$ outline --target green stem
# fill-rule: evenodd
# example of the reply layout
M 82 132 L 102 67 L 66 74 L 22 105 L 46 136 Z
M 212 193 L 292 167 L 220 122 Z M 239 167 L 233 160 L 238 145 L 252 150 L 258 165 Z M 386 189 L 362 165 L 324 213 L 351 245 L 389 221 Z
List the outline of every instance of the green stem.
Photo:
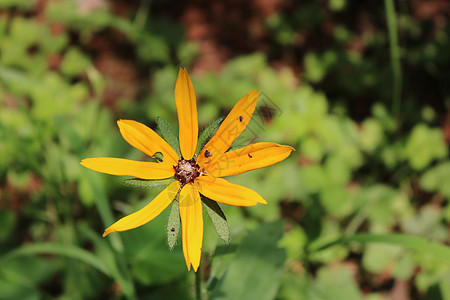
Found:
M 385 0 L 385 5 L 386 15 L 388 26 L 390 49 L 391 63 L 393 75 L 393 95 L 392 112 L 394 116 L 398 116 L 400 112 L 401 103 L 402 83 L 402 77 L 400 59 L 400 48 L 398 43 L 397 26 L 397 17 L 393 0 Z
M 200 266 L 196 273 L 195 274 L 195 298 L 196 300 L 200 300 L 202 299 L 201 294 L 201 275 Z

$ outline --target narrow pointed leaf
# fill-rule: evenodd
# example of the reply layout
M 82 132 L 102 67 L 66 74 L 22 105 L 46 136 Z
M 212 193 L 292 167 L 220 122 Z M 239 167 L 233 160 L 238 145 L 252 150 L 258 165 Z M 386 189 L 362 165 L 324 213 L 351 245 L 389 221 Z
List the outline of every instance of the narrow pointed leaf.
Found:
M 176 198 L 176 199 L 172 204 L 169 216 L 167 228 L 167 242 L 170 250 L 174 250 L 173 249 L 177 242 L 180 230 L 181 224 L 180 216 L 179 211 L 179 207 L 178 194 Z
M 432 255 L 436 258 L 446 262 L 450 264 L 450 247 L 440 243 L 431 241 L 425 238 L 417 236 L 404 234 L 356 234 L 356 235 L 345 237 L 319 247 L 313 247 L 312 251 L 320 251 L 338 244 L 344 244 L 354 242 L 365 244 L 368 243 L 381 243 L 395 245 L 413 250 L 419 253 Z
M 153 188 L 166 187 L 175 179 L 171 178 L 163 180 L 146 180 L 138 178 L 134 178 L 130 179 L 123 180 L 126 185 L 143 188 Z
M 180 156 L 180 152 L 179 141 L 176 133 L 173 129 L 171 125 L 164 119 L 158 116 L 156 120 L 158 130 L 159 130 L 164 140 L 174 149 L 178 156 Z
M 230 228 L 225 216 L 223 212 L 219 206 L 217 202 L 211 200 L 203 196 L 202 200 L 205 208 L 219 237 L 228 244 L 230 241 Z
M 196 152 L 198 155 L 200 151 L 207 142 L 215 133 L 218 129 L 224 118 L 220 117 L 216 119 L 203 130 L 198 140 L 197 149 L 196 148 Z
M 33 244 L 25 245 L 10 252 L 3 256 L 2 259 L 6 260 L 16 258 L 21 256 L 25 256 L 46 254 L 50 254 L 63 256 L 79 260 L 87 264 L 108 276 L 111 276 L 110 272 L 104 262 L 100 260 L 93 254 L 81 248 L 71 245 L 67 245 L 55 243 L 37 243 Z

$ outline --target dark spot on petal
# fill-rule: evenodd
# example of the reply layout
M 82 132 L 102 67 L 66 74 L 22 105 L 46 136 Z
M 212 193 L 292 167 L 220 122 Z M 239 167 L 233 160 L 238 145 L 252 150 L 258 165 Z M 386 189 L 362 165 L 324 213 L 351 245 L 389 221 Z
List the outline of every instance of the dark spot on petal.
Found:
M 171 231 L 174 232 L 175 230 L 175 228 L 171 228 Z
M 207 150 L 205 150 L 205 155 L 204 153 L 205 157 L 210 157 L 213 155 Z
M 252 156 L 249 152 L 248 154 L 248 157 L 251 158 L 252 158 Z
M 239 116 L 239 121 L 242 122 L 243 121 L 243 117 L 241 116 Z

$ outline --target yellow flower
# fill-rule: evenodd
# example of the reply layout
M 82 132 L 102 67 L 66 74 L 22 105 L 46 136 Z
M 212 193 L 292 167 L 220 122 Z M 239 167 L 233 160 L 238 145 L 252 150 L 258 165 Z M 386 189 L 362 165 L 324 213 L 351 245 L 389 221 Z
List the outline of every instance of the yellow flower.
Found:
M 173 177 L 174 181 L 144 208 L 119 220 L 106 229 L 103 235 L 133 229 L 146 223 L 159 215 L 174 199 L 179 192 L 179 209 L 182 226 L 182 239 L 183 251 L 188 270 L 191 265 L 196 272 L 200 263 L 203 234 L 203 223 L 201 194 L 217 202 L 238 206 L 251 206 L 260 203 L 267 203 L 259 194 L 252 190 L 229 182 L 218 177 L 234 175 L 275 164 L 288 157 L 294 148 L 273 143 L 256 143 L 237 150 L 227 151 L 236 138 L 243 132 L 254 112 L 259 94 L 258 90 L 251 91 L 238 102 L 221 124 L 216 133 L 202 149 L 197 158 L 195 154 L 198 136 L 198 128 L 196 98 L 191 80 L 186 70 L 180 69 L 175 89 L 175 99 L 178 115 L 181 159 L 170 145 L 150 128 L 138 122 L 130 120 L 121 120 L 117 122 L 123 138 L 132 146 L 153 158 L 159 151 L 163 156 L 162 161 L 154 162 L 144 162 L 105 157 L 84 159 L 81 164 L 90 169 L 100 172 L 114 175 L 131 176 L 142 179 L 163 179 Z

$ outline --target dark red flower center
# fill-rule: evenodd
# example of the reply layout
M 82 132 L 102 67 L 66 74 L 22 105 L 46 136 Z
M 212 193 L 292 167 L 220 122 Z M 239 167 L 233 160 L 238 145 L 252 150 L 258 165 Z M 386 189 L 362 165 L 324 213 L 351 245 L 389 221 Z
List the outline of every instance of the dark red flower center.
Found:
M 175 171 L 175 175 L 176 179 L 180 182 L 182 186 L 186 184 L 194 181 L 200 174 L 199 170 L 200 166 L 196 163 L 195 159 L 185 160 L 187 159 L 180 159 L 177 166 L 173 166 L 173 167 Z

